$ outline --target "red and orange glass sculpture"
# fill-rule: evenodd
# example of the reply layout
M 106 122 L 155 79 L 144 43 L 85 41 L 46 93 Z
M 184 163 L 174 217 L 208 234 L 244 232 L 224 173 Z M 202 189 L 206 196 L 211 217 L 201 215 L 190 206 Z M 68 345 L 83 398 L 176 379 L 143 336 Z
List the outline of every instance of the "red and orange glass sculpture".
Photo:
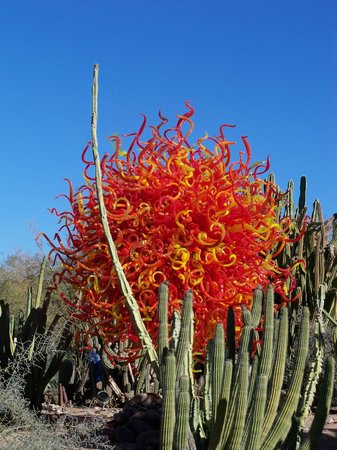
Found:
M 142 140 L 146 124 L 145 116 L 140 131 L 132 135 L 132 142 L 127 151 L 122 151 L 122 140 L 114 135 L 109 138 L 114 147 L 113 154 L 104 156 L 101 162 L 104 197 L 111 233 L 117 248 L 120 260 L 150 335 L 155 339 L 157 332 L 157 297 L 159 285 L 167 279 L 170 289 L 169 312 L 180 309 L 184 293 L 188 288 L 194 291 L 195 337 L 194 342 L 195 350 L 202 352 L 218 321 L 225 322 L 228 305 L 238 309 L 243 304 L 249 307 L 252 303 L 253 291 L 259 284 L 265 287 L 271 281 L 276 292 L 286 300 L 289 293 L 295 286 L 291 268 L 279 269 L 273 259 L 289 239 L 290 219 L 278 220 L 278 212 L 284 197 L 273 183 L 260 178 L 269 168 L 269 163 L 251 164 L 251 151 L 246 138 L 242 136 L 243 148 L 236 161 L 232 161 L 231 148 L 234 143 L 227 140 L 223 131 L 233 125 L 222 125 L 217 136 L 200 138 L 194 146 L 190 145 L 188 139 L 193 129 L 192 116 L 194 111 L 187 102 L 187 112 L 178 118 L 175 128 L 165 128 L 167 120 L 160 115 L 160 124 L 150 128 L 152 134 L 148 140 Z M 60 231 L 65 232 L 65 241 L 57 233 L 53 243 L 48 239 L 52 247 L 51 253 L 62 262 L 62 270 L 55 277 L 56 285 L 62 280 L 73 286 L 79 295 L 73 303 L 63 294 L 63 299 L 76 309 L 78 318 L 89 323 L 88 333 L 95 334 L 97 326 L 107 341 L 128 340 L 130 358 L 136 357 L 140 348 L 140 342 L 132 327 L 132 323 L 110 259 L 101 223 L 93 173 L 94 164 L 87 154 L 90 147 L 89 143 L 83 153 L 84 171 L 86 184 L 75 191 L 69 180 L 69 210 L 57 214 L 62 225 Z M 240 314 L 236 315 L 239 327 Z

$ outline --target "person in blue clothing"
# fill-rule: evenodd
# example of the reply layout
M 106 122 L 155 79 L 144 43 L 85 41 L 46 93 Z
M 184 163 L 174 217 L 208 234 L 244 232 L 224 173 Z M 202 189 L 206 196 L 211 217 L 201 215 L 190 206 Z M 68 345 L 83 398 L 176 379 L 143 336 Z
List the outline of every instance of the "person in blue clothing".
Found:
M 103 366 L 100 355 L 99 355 L 96 347 L 95 347 L 88 351 L 87 357 L 89 365 L 90 372 L 90 376 L 92 380 L 93 387 L 100 390 L 103 380 Z

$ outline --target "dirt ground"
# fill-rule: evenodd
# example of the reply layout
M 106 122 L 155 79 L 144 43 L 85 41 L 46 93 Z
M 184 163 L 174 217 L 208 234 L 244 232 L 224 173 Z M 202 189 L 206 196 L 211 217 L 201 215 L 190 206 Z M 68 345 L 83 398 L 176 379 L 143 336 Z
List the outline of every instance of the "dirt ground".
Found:
M 108 422 L 111 421 L 115 414 L 122 410 L 119 408 L 104 408 L 93 406 L 84 408 L 74 407 L 61 407 L 54 405 L 49 405 L 46 415 L 49 421 L 57 422 L 62 418 L 68 420 L 77 424 L 76 428 L 80 429 L 80 423 L 94 422 L 95 427 L 99 428 Z M 314 450 L 337 450 L 337 408 L 333 408 L 327 418 L 324 429 Z M 0 449 L 10 449 L 12 441 L 13 444 L 18 438 L 22 442 L 22 434 L 26 434 L 24 431 L 16 433 L 7 440 L 4 448 L 0 440 Z M 132 450 L 135 448 L 130 444 L 111 444 L 111 448 L 115 450 Z M 74 450 L 101 449 L 106 447 L 87 445 L 82 444 L 85 446 L 71 449 Z M 304 433 L 308 432 L 314 416 L 310 415 L 307 420 Z
M 116 413 L 121 410 L 117 408 L 101 408 L 96 406 L 96 407 L 83 408 L 71 407 L 63 408 L 61 415 L 67 416 L 80 419 L 82 417 L 96 419 L 103 424 L 111 420 Z M 337 450 L 337 408 L 333 408 L 327 418 L 323 431 L 315 448 L 315 450 Z M 306 434 L 309 430 L 314 416 L 310 415 L 307 420 L 304 432 Z M 126 450 L 130 448 L 130 446 L 121 444 L 114 447 L 114 450 Z M 83 447 L 78 450 L 83 450 L 89 447 Z
M 337 450 L 337 408 L 333 408 L 328 416 L 322 433 L 316 446 L 315 450 Z M 303 430 L 306 432 L 308 431 L 311 425 L 314 416 L 310 415 L 307 420 L 305 429 Z

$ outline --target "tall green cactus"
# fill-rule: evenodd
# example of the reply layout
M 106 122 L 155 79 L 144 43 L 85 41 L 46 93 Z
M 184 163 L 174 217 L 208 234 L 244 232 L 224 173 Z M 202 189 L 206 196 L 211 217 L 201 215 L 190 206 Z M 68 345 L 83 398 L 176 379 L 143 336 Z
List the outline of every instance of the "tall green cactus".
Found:
M 277 413 L 280 400 L 286 362 L 288 345 L 288 310 L 285 306 L 281 311 L 279 322 L 277 344 L 275 348 L 275 354 L 274 363 L 272 369 L 271 378 L 269 383 L 268 400 L 265 413 L 262 431 L 261 440 L 264 440 L 270 430 Z
M 221 398 L 223 385 L 224 372 L 225 348 L 224 329 L 222 324 L 218 323 L 216 327 L 214 336 L 213 341 L 212 364 L 212 417 L 213 425 L 216 420 L 217 412 L 217 407 L 219 402 Z
M 299 337 L 297 356 L 289 388 L 288 389 L 285 400 L 274 421 L 271 427 L 268 431 L 265 439 L 260 447 L 261 450 L 274 450 L 279 442 L 283 442 L 286 438 L 291 426 L 292 417 L 297 407 L 301 393 L 301 390 L 305 366 L 308 351 L 309 335 L 309 308 L 303 308 L 303 315 Z
M 329 356 L 326 361 L 325 368 L 325 372 L 324 379 L 322 385 L 322 390 L 319 401 L 315 416 L 309 431 L 308 435 L 301 445 L 300 450 L 313 450 L 315 447 L 317 441 L 322 432 L 330 408 L 333 392 L 334 385 L 335 365 L 335 360 L 333 356 Z
M 163 409 L 160 433 L 160 448 L 163 450 L 172 450 L 174 439 L 174 433 L 176 418 L 176 411 L 175 407 L 176 397 L 176 358 L 174 352 L 169 352 L 165 358 L 165 368 L 163 372 Z
M 250 417 L 251 419 L 247 428 L 247 432 L 245 436 L 245 441 L 243 442 L 245 450 L 260 450 L 260 438 L 261 436 L 265 410 L 267 395 L 267 384 L 268 378 L 266 374 L 262 374 L 258 376 L 255 386 L 254 397 L 252 400 L 252 408 Z
M 190 388 L 190 378 L 186 375 L 180 377 L 179 384 L 179 390 L 177 402 L 176 415 L 176 420 L 174 434 L 174 439 L 173 446 L 174 450 L 186 450 L 188 440 L 189 432 L 190 410 L 191 403 Z
M 191 368 L 192 364 L 192 360 L 193 332 L 193 309 L 192 305 L 193 297 L 192 291 L 187 291 L 184 296 L 182 313 L 181 326 L 178 343 L 175 354 L 176 354 L 177 376 L 178 378 L 183 375 L 190 375 Z
M 167 352 L 169 347 L 168 330 L 168 283 L 165 282 L 161 284 L 159 289 L 158 312 L 158 359 L 160 363 L 159 366 L 159 373 L 160 381 L 163 382 L 163 370 L 164 366 L 163 362 L 165 350 Z
M 252 340 L 260 313 L 243 308 L 242 313 L 244 325 L 238 349 L 235 358 L 226 359 L 226 355 L 233 354 L 225 349 L 225 337 L 222 325 L 218 324 L 213 338 L 208 344 L 205 363 L 205 383 L 202 401 L 197 397 L 192 397 L 189 390 L 191 408 L 188 422 L 185 409 L 181 418 L 179 403 L 187 404 L 187 392 L 186 387 L 178 389 L 174 372 L 170 378 L 165 370 L 165 383 L 163 388 L 164 408 L 162 442 L 166 441 L 165 448 L 184 448 L 191 424 L 196 442 L 209 450 L 273 450 L 286 441 L 291 427 L 293 417 L 298 407 L 301 396 L 304 370 L 307 358 L 309 338 L 309 319 L 310 313 L 308 307 L 303 307 L 300 328 L 294 330 L 297 345 L 295 349 L 291 378 L 284 398 L 281 403 L 281 391 L 283 387 L 288 350 L 289 316 L 287 306 L 274 314 L 273 292 L 270 286 L 265 296 L 263 339 L 260 354 L 256 352 L 252 355 Z M 324 385 L 321 412 L 316 420 L 310 439 L 324 422 L 331 400 L 331 380 L 335 369 L 330 358 L 323 385 Z M 166 357 L 165 367 L 176 362 L 173 351 Z M 175 431 L 172 438 L 173 420 L 176 420 Z M 177 429 L 184 440 L 177 438 Z M 260 300 L 260 290 L 255 297 Z M 303 449 L 307 450 L 307 440 Z

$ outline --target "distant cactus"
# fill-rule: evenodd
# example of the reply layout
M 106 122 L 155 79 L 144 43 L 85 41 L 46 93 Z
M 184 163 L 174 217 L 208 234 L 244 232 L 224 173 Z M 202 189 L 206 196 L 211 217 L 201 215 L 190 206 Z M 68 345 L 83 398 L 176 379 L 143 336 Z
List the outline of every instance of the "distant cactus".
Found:
M 65 326 L 58 337 L 54 335 L 55 329 L 61 318 L 59 314 L 55 316 L 49 326 L 47 326 L 47 312 L 51 297 L 51 291 L 47 290 L 43 301 L 41 301 L 43 280 L 46 260 L 44 258 L 40 269 L 38 289 L 33 307 L 32 289 L 29 289 L 27 294 L 26 315 L 25 319 L 20 315 L 19 319 L 20 325 L 17 331 L 16 346 L 14 346 L 14 334 L 15 327 L 13 319 L 9 312 L 9 305 L 2 301 L 0 303 L 0 356 L 1 368 L 6 378 L 11 375 L 6 368 L 17 359 L 17 364 L 22 365 L 21 373 L 25 373 L 25 397 L 29 399 L 31 408 L 40 409 L 43 393 L 49 382 L 57 372 L 60 366 L 66 350 L 71 342 L 72 335 L 69 327 Z M 50 354 L 51 339 L 56 340 L 53 344 L 54 352 Z

